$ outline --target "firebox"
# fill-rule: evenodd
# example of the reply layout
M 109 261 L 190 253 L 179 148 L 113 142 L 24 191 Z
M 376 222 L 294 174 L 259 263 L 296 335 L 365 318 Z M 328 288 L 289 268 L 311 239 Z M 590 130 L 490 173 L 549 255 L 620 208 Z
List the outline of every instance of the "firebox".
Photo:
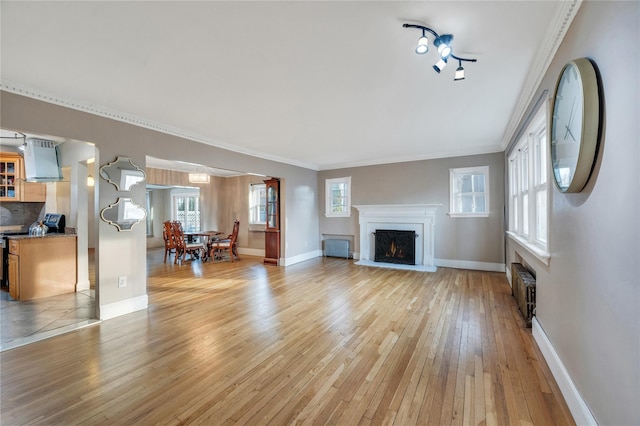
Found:
M 374 234 L 375 236 L 375 247 L 374 258 L 375 262 L 380 262 L 398 264 L 415 265 L 415 247 L 416 231 L 388 230 L 377 229 Z

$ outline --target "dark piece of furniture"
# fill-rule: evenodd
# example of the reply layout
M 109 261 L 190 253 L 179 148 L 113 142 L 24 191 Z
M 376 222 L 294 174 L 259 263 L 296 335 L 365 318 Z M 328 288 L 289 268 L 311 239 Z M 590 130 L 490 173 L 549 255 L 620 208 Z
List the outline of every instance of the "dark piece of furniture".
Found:
M 186 241 L 182 226 L 180 222 L 171 222 L 171 228 L 172 234 L 176 248 L 176 254 L 174 263 L 181 263 L 186 259 L 186 255 L 189 254 L 192 259 L 197 259 L 202 257 L 205 250 L 203 242 L 195 242 L 191 243 Z
M 163 224 L 163 237 L 165 246 L 164 261 L 165 264 L 168 256 L 170 257 L 171 254 L 175 254 L 177 246 L 173 237 L 172 228 L 171 230 L 172 222 L 170 221 L 165 221 Z
M 237 239 L 239 231 L 239 225 L 240 223 L 237 219 L 234 224 L 232 233 L 225 239 L 219 239 L 211 242 L 209 250 L 209 258 L 214 260 L 218 260 L 222 259 L 222 254 L 224 251 L 228 251 L 231 262 L 239 258 L 237 248 Z
M 280 204 L 279 189 L 280 183 L 279 179 L 273 178 L 264 181 L 266 185 L 266 202 L 267 220 L 265 232 L 265 254 L 264 263 L 278 265 L 280 256 Z

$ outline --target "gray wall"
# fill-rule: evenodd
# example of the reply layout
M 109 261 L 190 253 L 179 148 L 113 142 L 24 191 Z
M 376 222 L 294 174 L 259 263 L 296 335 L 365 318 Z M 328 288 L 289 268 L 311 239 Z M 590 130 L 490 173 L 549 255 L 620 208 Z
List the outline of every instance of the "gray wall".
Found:
M 504 161 L 502 153 L 489 154 L 350 168 L 322 171 L 318 176 L 320 223 L 320 232 L 324 238 L 335 236 L 346 236 L 355 241 L 354 251 L 359 252 L 359 234 L 358 211 L 353 207 L 350 218 L 328 218 L 324 217 L 325 195 L 325 179 L 351 176 L 352 194 L 352 204 L 442 204 L 436 213 L 435 236 L 435 251 L 436 265 L 439 261 L 469 262 L 490 264 L 504 264 L 503 234 L 504 228 Z M 452 218 L 448 215 L 449 209 L 449 169 L 474 166 L 489 166 L 490 190 L 490 216 L 486 218 Z
M 552 97 L 557 78 L 565 63 L 578 57 L 589 57 L 595 61 L 600 71 L 604 88 L 605 127 L 595 170 L 584 190 L 577 194 L 563 194 L 551 186 L 549 251 L 551 256 L 548 267 L 508 239 L 507 244 L 507 262 L 522 260 L 537 274 L 537 319 L 581 396 L 598 423 L 605 425 L 625 425 L 640 424 L 640 220 L 639 212 L 640 180 L 639 168 L 640 64 L 639 45 L 640 3 L 635 2 L 584 2 L 581 7 L 538 90 L 540 96 L 546 88 Z
M 118 156 L 126 156 L 143 169 L 146 165 L 146 155 L 183 161 L 218 168 L 223 168 L 283 178 L 281 194 L 284 231 L 282 235 L 282 256 L 288 259 L 302 259 L 315 256 L 320 249 L 318 231 L 318 211 L 316 202 L 317 196 L 317 173 L 311 170 L 241 154 L 202 144 L 139 127 L 14 94 L 0 91 L 0 108 L 3 128 L 34 134 L 49 135 L 66 139 L 94 143 L 97 149 L 96 161 L 99 166 L 112 161 Z M 116 228 L 99 220 L 97 229 L 96 262 L 98 290 L 96 296 L 100 318 L 103 311 L 125 310 L 146 298 L 146 234 L 144 226 L 134 226 L 131 232 L 117 232 Z M 118 197 L 130 196 L 137 205 L 145 205 L 145 185 L 135 185 L 129 193 L 118 192 L 115 187 L 97 178 L 95 190 L 97 196 L 96 211 L 115 202 Z M 127 287 L 117 288 L 118 276 L 127 276 Z M 296 232 L 287 232 L 288 227 Z

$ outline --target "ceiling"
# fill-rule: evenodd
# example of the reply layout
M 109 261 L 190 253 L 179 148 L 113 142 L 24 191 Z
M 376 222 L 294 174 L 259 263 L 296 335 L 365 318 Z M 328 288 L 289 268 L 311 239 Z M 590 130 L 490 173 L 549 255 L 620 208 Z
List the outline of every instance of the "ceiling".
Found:
M 557 22 L 564 6 L 562 1 L 411 1 L 329 1 L 251 2 L 247 1 L 37 2 L 1 1 L 1 88 L 221 147 L 316 170 L 503 151 L 533 94 L 532 75 L 542 75 L 538 63 L 550 54 L 547 40 L 557 38 Z M 478 58 L 478 63 L 464 63 L 466 80 L 453 82 L 453 74 L 458 64 L 450 62 L 440 75 L 432 70 L 437 55 L 432 45 L 428 55 L 413 54 L 420 31 L 401 27 L 404 22 L 428 26 L 441 34 L 454 33 L 453 50 L 457 56 Z

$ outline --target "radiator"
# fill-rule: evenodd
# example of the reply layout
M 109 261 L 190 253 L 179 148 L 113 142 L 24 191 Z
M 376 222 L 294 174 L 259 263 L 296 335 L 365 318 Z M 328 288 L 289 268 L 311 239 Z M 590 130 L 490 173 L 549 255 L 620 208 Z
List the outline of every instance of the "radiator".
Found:
M 532 320 L 535 313 L 536 301 L 536 281 L 528 270 L 521 263 L 512 263 L 511 267 L 512 283 L 512 294 L 516 301 L 519 309 L 524 319 L 526 327 L 531 327 Z
M 343 239 L 324 239 L 325 256 L 330 257 L 336 257 L 349 258 L 349 248 L 350 244 L 349 240 Z

